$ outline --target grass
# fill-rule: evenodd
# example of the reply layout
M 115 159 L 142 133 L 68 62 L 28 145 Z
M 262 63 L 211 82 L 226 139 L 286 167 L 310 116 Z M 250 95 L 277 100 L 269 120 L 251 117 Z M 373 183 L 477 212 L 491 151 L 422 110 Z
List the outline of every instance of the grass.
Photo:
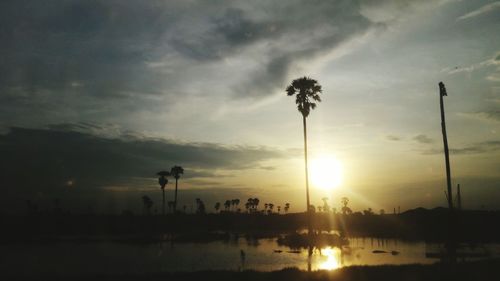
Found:
M 240 272 L 232 271 L 205 271 L 147 274 L 79 275 L 54 275 L 32 276 L 27 273 L 17 276 L 3 276 L 3 280 L 81 280 L 113 280 L 126 281 L 139 280 L 143 281 L 154 280 L 210 280 L 223 281 L 227 280 L 256 281 L 278 281 L 282 280 L 293 281 L 324 281 L 328 280 L 337 281 L 362 281 L 369 280 L 398 281 L 437 280 L 441 281 L 446 280 L 460 281 L 465 280 L 500 280 L 500 259 L 455 264 L 411 265 L 355 266 L 347 267 L 333 271 L 318 271 L 308 272 L 299 270 L 295 268 L 289 268 L 277 271 L 269 272 L 247 271 Z

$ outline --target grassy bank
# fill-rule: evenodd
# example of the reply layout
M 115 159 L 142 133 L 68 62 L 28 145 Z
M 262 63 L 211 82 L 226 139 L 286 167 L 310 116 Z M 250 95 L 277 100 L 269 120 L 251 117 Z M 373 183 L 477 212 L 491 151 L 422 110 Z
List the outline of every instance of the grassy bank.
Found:
M 143 281 L 152 280 L 214 280 L 218 281 L 233 280 L 241 280 L 256 281 L 265 280 L 274 281 L 285 280 L 289 281 L 298 280 L 321 281 L 319 280 L 358 281 L 371 280 L 398 281 L 437 280 L 441 281 L 448 280 L 456 281 L 465 280 L 500 280 L 500 260 L 486 260 L 452 265 L 448 264 L 418 265 L 384 266 L 353 266 L 331 271 L 317 271 L 311 272 L 301 271 L 294 268 L 271 272 L 243 271 L 244 272 L 224 271 L 210 271 L 188 272 L 168 273 L 146 274 L 138 274 L 92 275 L 79 276 L 71 275 L 55 275 L 31 276 L 26 272 L 18 276 L 4 276 L 3 280 L 97 280 L 113 280 L 126 281 L 139 280 Z

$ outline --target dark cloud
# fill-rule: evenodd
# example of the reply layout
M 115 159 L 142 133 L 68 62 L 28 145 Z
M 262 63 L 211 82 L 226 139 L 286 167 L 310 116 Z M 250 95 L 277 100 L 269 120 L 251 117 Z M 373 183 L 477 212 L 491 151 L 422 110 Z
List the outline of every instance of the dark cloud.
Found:
M 261 147 L 249 147 L 243 146 L 229 147 L 208 143 L 178 143 L 163 139 L 139 138 L 129 135 L 117 137 L 105 137 L 83 132 L 89 129 L 102 128 L 93 124 L 65 124 L 58 126 L 52 125 L 50 129 L 12 128 L 6 135 L 0 135 L 0 168 L 2 172 L 1 185 L 7 193 L 58 192 L 67 187 L 68 181 L 72 181 L 74 187 L 90 190 L 108 186 L 124 186 L 131 185 L 133 189 L 149 184 L 157 171 L 179 164 L 185 168 L 184 178 L 216 178 L 215 170 L 236 170 L 261 167 L 259 162 L 270 159 L 286 157 L 284 152 Z
M 492 140 L 493 141 L 488 141 L 477 143 L 462 147 L 458 148 L 449 148 L 450 154 L 460 155 L 485 153 L 499 151 L 500 149 L 500 141 Z M 428 149 L 421 152 L 422 154 L 427 155 L 439 154 L 443 153 L 443 149 L 432 148 L 434 149 Z
M 75 111 L 80 116 L 93 113 L 97 108 L 107 108 L 96 117 L 101 120 L 107 116 L 115 116 L 142 109 L 163 110 L 150 97 L 171 97 L 175 95 L 204 94 L 207 90 L 203 86 L 192 88 L 186 94 L 186 85 L 191 85 L 194 77 L 211 77 L 222 71 L 233 72 L 237 69 L 225 68 L 221 64 L 227 57 L 240 56 L 244 61 L 259 62 L 253 67 L 246 69 L 244 65 L 238 68 L 243 81 L 224 81 L 225 89 L 214 94 L 243 98 L 268 96 L 273 90 L 283 88 L 287 74 L 293 62 L 308 59 L 320 53 L 330 51 L 341 43 L 368 30 L 373 24 L 359 13 L 359 4 L 354 1 L 312 1 L 297 0 L 292 2 L 270 1 L 257 1 L 250 6 L 244 1 L 117 1 L 74 0 L 56 1 L 13 0 L 0 3 L 0 100 L 3 119 L 21 119 L 13 115 L 23 110 L 27 121 L 32 115 L 53 114 L 51 118 L 73 116 Z M 209 63 L 220 63 L 213 66 Z
M 423 134 L 420 134 L 413 137 L 413 141 L 414 140 L 420 143 L 425 144 L 433 143 L 434 141 L 433 139 Z
M 400 141 L 401 139 L 401 137 L 393 135 L 387 135 L 386 138 L 387 140 L 394 141 Z

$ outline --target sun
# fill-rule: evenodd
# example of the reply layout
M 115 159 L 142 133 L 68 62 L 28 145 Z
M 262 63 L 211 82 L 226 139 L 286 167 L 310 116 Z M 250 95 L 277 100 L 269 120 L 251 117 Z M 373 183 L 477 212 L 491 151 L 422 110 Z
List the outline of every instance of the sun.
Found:
M 310 171 L 311 178 L 311 182 L 314 187 L 319 188 L 325 190 L 332 190 L 338 188 L 342 182 L 342 166 L 339 160 L 332 156 L 322 156 L 317 158 L 312 159 L 309 167 Z

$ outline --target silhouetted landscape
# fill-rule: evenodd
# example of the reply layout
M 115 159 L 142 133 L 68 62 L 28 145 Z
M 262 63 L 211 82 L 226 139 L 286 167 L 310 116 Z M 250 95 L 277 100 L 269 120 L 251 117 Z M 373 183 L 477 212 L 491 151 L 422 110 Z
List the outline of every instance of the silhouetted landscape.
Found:
M 0 262 L 0 280 L 359 280 L 500 280 L 500 35 L 500 1 L 488 0 L 371 1 L 185 0 L 3 0 L 0 4 Z
M 278 237 L 283 234 L 295 233 L 307 229 L 307 213 L 277 214 L 248 214 L 225 212 L 218 214 L 197 214 L 141 215 L 126 213 L 119 215 L 34 214 L 27 216 L 2 216 L 3 230 L 1 234 L 3 243 L 9 243 L 19 241 L 52 241 L 60 239 L 92 240 L 97 239 L 107 239 L 128 242 L 159 242 L 160 240 L 180 242 L 209 242 L 215 240 L 229 240 L 232 234 L 257 238 Z M 419 208 L 396 214 L 368 214 L 356 213 L 349 215 L 325 213 L 315 213 L 312 217 L 312 227 L 317 232 L 327 232 L 336 231 L 340 236 L 357 237 L 391 238 L 442 242 L 446 240 L 448 228 L 446 223 L 448 216 L 447 208 L 438 208 L 430 210 Z M 460 212 L 457 237 L 460 241 L 473 243 L 486 242 L 500 242 L 500 211 L 475 211 L 469 210 Z

